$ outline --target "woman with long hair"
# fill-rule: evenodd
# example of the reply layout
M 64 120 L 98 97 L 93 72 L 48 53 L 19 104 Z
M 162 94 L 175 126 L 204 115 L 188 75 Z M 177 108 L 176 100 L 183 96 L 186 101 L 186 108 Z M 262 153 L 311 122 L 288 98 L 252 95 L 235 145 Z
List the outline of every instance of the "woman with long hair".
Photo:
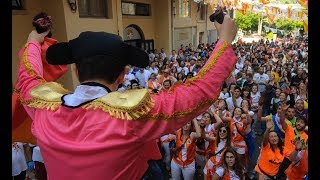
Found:
M 264 134 L 264 137 L 262 143 L 259 159 L 257 164 L 255 168 L 256 172 L 258 172 L 259 176 L 259 180 L 270 179 L 274 179 L 284 158 L 284 145 L 281 139 L 277 133 L 270 130 L 273 126 L 273 122 L 271 121 L 267 121 L 267 128 Z
M 216 170 L 216 168 L 222 165 L 223 163 L 223 155 L 227 147 L 231 146 L 231 134 L 230 129 L 227 123 L 221 123 L 217 128 L 216 134 L 217 138 L 215 142 L 215 150 L 211 157 L 207 162 L 203 171 L 205 175 L 204 177 L 208 180 L 212 178 L 212 176 Z
M 247 150 L 247 146 L 245 140 L 246 133 L 246 129 L 248 125 L 251 125 L 251 117 L 247 108 L 249 107 L 243 108 L 238 107 L 234 109 L 234 112 L 233 117 L 229 122 L 229 123 L 231 134 L 231 140 L 233 144 L 233 146 L 238 154 L 240 160 L 243 168 L 245 168 L 247 163 L 246 158 Z
M 193 180 L 193 179 L 195 172 L 195 155 L 196 139 L 200 137 L 201 136 L 201 132 L 200 128 L 196 119 L 193 119 L 192 122 L 189 122 L 176 132 L 176 141 L 175 145 L 176 147 L 172 153 L 171 170 L 172 178 L 175 180 L 179 180 L 182 172 L 182 174 L 184 179 L 187 180 Z M 195 132 L 191 131 L 193 130 L 193 126 L 194 126 Z
M 212 178 L 213 180 L 217 180 L 221 179 L 226 180 L 244 180 L 245 178 L 243 170 L 240 163 L 240 158 L 239 160 L 238 155 L 236 152 L 232 147 L 228 147 L 225 152 L 223 156 L 223 165 L 216 170 Z
M 199 174 L 200 176 L 202 173 L 202 171 L 206 163 L 210 157 L 214 152 L 215 148 L 215 143 L 216 139 L 215 134 L 215 127 L 218 127 L 222 122 L 221 118 L 219 117 L 219 113 L 218 109 L 213 109 L 215 110 L 211 110 L 211 112 L 207 111 L 202 114 L 201 119 L 199 123 L 201 131 L 201 137 L 196 140 L 196 161 L 197 169 L 202 170 Z

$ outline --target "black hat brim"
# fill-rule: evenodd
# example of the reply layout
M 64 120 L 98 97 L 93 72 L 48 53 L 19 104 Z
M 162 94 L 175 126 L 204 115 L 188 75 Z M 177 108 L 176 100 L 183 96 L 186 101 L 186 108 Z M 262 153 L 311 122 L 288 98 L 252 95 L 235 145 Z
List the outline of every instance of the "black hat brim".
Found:
M 143 50 L 137 47 L 133 46 L 130 45 L 124 42 L 122 42 L 121 46 L 120 46 L 122 54 L 112 54 L 111 56 L 110 52 L 104 54 L 110 58 L 106 58 L 107 61 L 122 61 L 122 64 L 129 64 L 140 68 L 144 68 L 148 66 L 149 64 L 149 57 L 147 53 Z M 66 42 L 58 43 L 53 45 L 48 48 L 46 54 L 46 58 L 49 64 L 54 65 L 65 65 L 69 64 L 76 63 L 78 59 L 82 59 L 79 57 L 75 58 L 72 51 L 73 51 L 72 44 L 73 42 L 69 41 L 71 42 Z M 118 50 L 114 52 L 118 52 L 119 48 Z M 118 57 L 116 58 L 111 58 L 113 57 Z M 114 48 L 118 48 L 120 47 L 116 47 Z
M 69 43 L 67 42 L 61 42 L 63 43 L 58 43 L 51 46 L 47 49 L 46 54 L 46 58 L 48 63 L 52 65 L 64 65 L 71 64 L 76 62 L 72 55 L 72 50 Z

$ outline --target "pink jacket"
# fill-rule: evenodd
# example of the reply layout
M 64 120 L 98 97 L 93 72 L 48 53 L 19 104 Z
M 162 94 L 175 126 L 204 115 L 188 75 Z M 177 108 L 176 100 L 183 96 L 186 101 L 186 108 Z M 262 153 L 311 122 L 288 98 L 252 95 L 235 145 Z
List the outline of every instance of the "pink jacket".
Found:
M 60 105 L 49 109 L 45 102 L 38 103 L 38 98 L 30 95 L 32 89 L 47 82 L 43 78 L 43 69 L 41 59 L 41 45 L 36 42 L 27 43 L 22 56 L 18 74 L 18 83 L 15 87 L 26 110 L 33 120 L 32 132 L 37 139 L 37 143 L 40 148 L 46 167 L 49 180 L 64 180 L 75 179 L 79 180 L 132 179 L 140 179 L 148 167 L 147 160 L 159 156 L 154 140 L 178 129 L 208 108 L 218 96 L 224 79 L 228 77 L 233 69 L 237 58 L 233 51 L 231 46 L 220 40 L 208 61 L 196 77 L 192 78 L 184 84 L 172 87 L 169 91 L 158 94 L 147 93 L 153 103 L 147 111 L 138 118 L 130 120 L 115 115 L 98 108 L 85 108 L 81 107 L 73 109 Z

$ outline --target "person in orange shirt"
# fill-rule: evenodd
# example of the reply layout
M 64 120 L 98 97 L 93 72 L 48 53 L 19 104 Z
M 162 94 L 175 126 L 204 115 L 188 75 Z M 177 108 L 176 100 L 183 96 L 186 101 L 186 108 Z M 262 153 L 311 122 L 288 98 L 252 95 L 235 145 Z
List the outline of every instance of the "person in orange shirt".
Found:
M 237 107 L 237 108 L 234 109 L 234 115 L 229 122 L 229 125 L 230 127 L 233 146 L 238 154 L 238 155 L 244 169 L 246 166 L 246 162 L 247 146 L 245 140 L 246 133 L 245 131 L 247 127 L 247 126 L 251 124 L 251 118 L 248 112 L 248 109 L 242 108 Z
M 168 79 L 174 83 L 176 81 L 174 77 L 170 75 L 170 69 L 168 68 L 163 70 L 163 74 L 159 76 L 158 77 L 158 82 L 161 84 L 163 84 L 164 81 Z
M 292 161 L 291 165 L 289 166 L 285 172 L 287 176 L 288 180 L 293 180 L 304 179 L 305 175 L 306 177 L 308 173 L 308 147 L 307 142 L 304 150 L 303 147 L 303 141 L 299 140 L 301 139 L 296 139 L 295 142 L 295 150 L 291 152 L 290 156 L 290 160 Z
M 214 153 L 211 157 L 207 162 L 203 171 L 205 175 L 204 178 L 206 180 L 210 180 L 212 176 L 216 170 L 216 168 L 222 165 L 223 161 L 223 155 L 226 149 L 226 148 L 231 146 L 231 137 L 230 128 L 228 124 L 227 123 L 223 123 L 218 126 L 217 129 L 216 134 L 217 132 L 217 140 L 213 142 L 215 142 L 215 149 Z
M 306 120 L 301 118 L 296 118 L 296 122 L 294 127 L 292 127 L 290 122 L 285 118 L 286 114 L 287 111 L 290 105 L 291 104 L 285 105 L 284 103 L 281 107 L 282 113 L 281 111 L 280 120 L 281 124 L 284 131 L 285 131 L 285 135 L 284 146 L 286 154 L 285 153 L 285 158 L 279 169 L 280 169 L 279 172 L 278 176 L 285 177 L 286 177 L 285 171 L 291 163 L 290 158 L 290 153 L 295 150 L 295 140 L 300 138 L 304 145 L 305 147 L 305 143 L 308 139 L 308 135 L 304 131 L 307 124 L 306 125 Z
M 267 121 L 266 124 L 267 128 L 264 134 L 264 137 L 262 143 L 260 154 L 257 165 L 256 165 L 255 169 L 256 171 L 259 175 L 259 180 L 263 180 L 266 178 L 275 179 L 277 174 L 279 170 L 280 165 L 282 162 L 284 158 L 284 148 L 283 143 L 277 133 L 273 131 L 270 130 L 273 126 L 273 125 L 272 121 Z
M 209 111 L 203 113 L 200 121 L 201 137 L 196 140 L 196 162 L 197 168 L 201 170 L 201 174 L 208 160 L 210 155 L 214 154 L 215 148 L 215 143 L 216 139 L 215 134 L 215 128 L 219 126 L 222 122 L 221 118 L 219 117 L 219 113 L 218 109 L 211 110 L 212 114 L 213 113 L 213 117 Z M 216 122 L 212 124 L 212 120 L 214 116 Z
M 179 180 L 182 172 L 182 174 L 184 179 L 187 180 L 193 180 L 193 179 L 195 172 L 195 155 L 196 139 L 200 137 L 201 136 L 201 132 L 200 128 L 196 119 L 193 119 L 192 123 L 188 122 L 187 124 L 177 131 L 176 136 L 176 147 L 172 154 L 171 168 L 172 178 L 175 180 Z M 192 127 L 193 125 L 196 131 L 192 133 Z
M 156 78 L 156 74 L 154 73 L 153 72 L 150 76 L 150 77 L 147 83 L 148 89 L 150 89 L 157 92 L 160 90 L 161 86 L 161 85 L 157 79 Z

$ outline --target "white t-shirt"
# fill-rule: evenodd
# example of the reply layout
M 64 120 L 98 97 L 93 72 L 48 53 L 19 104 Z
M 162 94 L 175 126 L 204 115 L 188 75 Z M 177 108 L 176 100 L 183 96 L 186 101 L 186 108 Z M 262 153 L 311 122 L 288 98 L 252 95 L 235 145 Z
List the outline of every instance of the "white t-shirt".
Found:
M 123 84 L 126 88 L 128 86 L 132 83 L 130 81 L 136 78 L 135 77 L 132 73 L 127 73 L 129 74 L 125 74 L 124 79 L 126 79 Z
M 43 158 L 41 154 L 39 146 L 37 146 L 33 148 L 32 160 L 35 161 L 39 162 L 44 163 Z
M 16 176 L 20 174 L 23 171 L 27 170 L 27 164 L 24 152 L 24 148 L 23 146 L 24 144 L 20 142 L 16 142 L 12 144 L 12 176 Z
M 233 170 L 229 170 L 230 178 L 230 180 L 240 180 L 240 177 L 236 175 L 234 171 Z M 217 173 L 219 177 L 223 177 L 224 173 L 224 168 L 221 167 L 217 168 L 216 173 L 216 175 Z
M 226 99 L 226 102 L 229 110 L 234 109 L 234 105 L 232 99 L 232 97 L 230 97 Z M 239 97 L 236 99 L 237 107 L 240 107 L 241 105 L 242 99 L 243 98 Z
M 225 100 L 230 97 L 230 96 L 228 92 L 224 94 L 221 90 L 219 97 L 219 99 L 224 99 Z

